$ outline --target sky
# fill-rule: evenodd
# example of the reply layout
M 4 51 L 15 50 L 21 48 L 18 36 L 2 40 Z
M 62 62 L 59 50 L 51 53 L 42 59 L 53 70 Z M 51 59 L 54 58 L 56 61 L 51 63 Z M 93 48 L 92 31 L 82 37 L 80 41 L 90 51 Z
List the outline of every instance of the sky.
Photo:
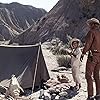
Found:
M 25 5 L 31 5 L 37 8 L 43 8 L 47 11 L 51 11 L 49 10 L 53 8 L 52 7 L 60 0 L 4 0 L 0 1 L 0 2 L 5 3 L 18 2 Z

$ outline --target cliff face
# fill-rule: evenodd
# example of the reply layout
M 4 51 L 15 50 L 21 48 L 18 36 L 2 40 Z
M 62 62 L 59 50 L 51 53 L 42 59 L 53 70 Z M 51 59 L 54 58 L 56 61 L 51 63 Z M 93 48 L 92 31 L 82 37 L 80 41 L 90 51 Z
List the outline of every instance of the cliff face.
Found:
M 87 19 L 92 18 L 90 17 L 95 17 L 99 19 L 100 19 L 100 0 L 59 0 L 59 1 L 53 8 L 50 12 L 49 12 L 43 17 L 41 19 L 31 30 L 27 32 L 27 31 L 22 34 L 15 39 L 15 41 L 20 43 L 23 44 L 33 44 L 38 42 L 41 41 L 43 42 L 55 36 L 66 42 L 67 42 L 69 37 L 76 37 L 82 39 L 83 39 L 85 35 L 88 31 L 88 30 L 85 23 Z
M 28 28 L 33 24 L 39 19 L 46 14 L 46 11 L 45 10 L 36 8 L 28 5 L 24 5 L 14 2 L 13 3 L 7 4 L 0 3 L 0 29 L 0 33 L 2 33 L 3 37 L 6 39 L 12 39 L 9 37 L 12 37 L 16 35 L 13 35 L 14 34 L 18 35 L 18 33 L 23 32 L 23 30 L 27 29 Z M 13 32 L 11 31 L 10 33 L 10 30 L 13 30 Z M 4 29 L 6 28 L 6 30 L 2 30 Z M 3 28 L 1 28 L 2 25 Z M 1 31 L 6 31 L 4 32 Z M 12 34 L 12 36 L 10 35 Z

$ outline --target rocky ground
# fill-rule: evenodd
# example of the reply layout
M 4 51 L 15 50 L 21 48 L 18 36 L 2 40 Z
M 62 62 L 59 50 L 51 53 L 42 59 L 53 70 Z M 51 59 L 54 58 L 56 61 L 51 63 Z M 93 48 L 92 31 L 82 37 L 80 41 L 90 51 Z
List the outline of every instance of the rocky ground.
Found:
M 65 72 L 60 73 L 58 72 L 52 72 L 51 70 L 57 67 L 58 67 L 58 62 L 57 64 L 56 56 L 51 53 L 53 52 L 49 52 L 51 51 L 47 49 L 47 45 L 42 45 L 42 49 L 43 53 L 47 66 L 50 76 L 51 77 L 56 77 L 57 74 L 63 74 L 61 73 L 66 74 L 66 75 L 71 81 L 72 86 L 74 84 L 72 76 L 71 68 L 69 68 L 69 70 Z M 82 64 L 80 71 L 81 69 L 81 81 L 82 85 L 81 89 L 80 89 L 78 94 L 74 97 L 71 99 L 68 100 L 85 100 L 87 96 L 87 87 L 85 77 L 85 66 L 87 57 L 85 56 L 83 61 Z
M 56 75 L 60 74 L 64 74 L 70 79 L 72 87 L 74 84 L 72 76 L 71 68 L 69 68 L 69 70 L 64 72 L 58 73 L 60 72 L 56 72 L 50 71 L 53 69 L 59 67 L 57 61 L 56 56 L 51 53 L 53 52 L 49 52 L 51 51 L 47 49 L 48 47 L 46 44 L 42 45 L 42 49 L 43 53 L 46 63 L 49 73 L 51 78 L 55 78 L 56 76 Z M 80 71 L 81 69 L 81 80 L 82 86 L 80 90 L 79 89 L 79 93 L 72 98 L 70 99 L 66 99 L 69 100 L 86 100 L 87 96 L 87 87 L 85 77 L 85 67 L 87 56 L 85 56 L 83 60 L 82 65 Z M 37 93 L 39 96 L 39 91 L 33 94 L 34 100 L 36 100 L 37 96 L 38 98 Z

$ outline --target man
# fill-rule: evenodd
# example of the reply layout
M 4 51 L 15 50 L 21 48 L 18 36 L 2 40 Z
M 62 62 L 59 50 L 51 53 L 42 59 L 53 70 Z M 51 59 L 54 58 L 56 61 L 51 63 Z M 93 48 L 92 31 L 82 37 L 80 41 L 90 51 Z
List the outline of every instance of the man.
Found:
M 87 84 L 88 96 L 87 100 L 94 100 L 93 95 L 94 95 L 93 88 L 93 80 L 94 77 L 96 88 L 96 94 L 95 98 L 96 100 L 100 100 L 100 24 L 99 20 L 95 18 L 90 18 L 92 19 L 87 20 L 87 24 L 90 28 L 90 30 L 87 34 L 86 37 L 86 41 L 84 42 L 86 42 L 84 47 L 83 50 L 80 60 L 82 61 L 84 56 L 84 53 L 85 55 L 87 51 L 92 53 L 92 57 L 90 54 L 88 57 L 86 65 L 86 73 L 85 77 L 86 75 Z M 93 76 L 93 78 L 91 77 Z

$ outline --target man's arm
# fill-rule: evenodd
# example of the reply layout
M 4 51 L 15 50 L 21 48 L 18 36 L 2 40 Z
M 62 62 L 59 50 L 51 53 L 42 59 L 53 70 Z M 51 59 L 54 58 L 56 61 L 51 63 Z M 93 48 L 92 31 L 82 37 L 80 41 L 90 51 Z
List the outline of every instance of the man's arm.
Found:
M 89 48 L 90 49 L 94 39 L 94 33 L 90 31 L 89 31 L 87 35 L 86 36 L 85 46 L 84 46 L 80 59 L 81 63 L 82 62 L 84 55 L 84 53 L 85 55 L 88 50 L 89 52 Z
M 83 49 L 82 54 L 86 54 L 87 50 L 88 52 L 89 50 L 90 49 L 93 42 L 94 37 L 94 33 L 91 31 L 90 30 L 86 36 L 86 39 L 84 48 Z

